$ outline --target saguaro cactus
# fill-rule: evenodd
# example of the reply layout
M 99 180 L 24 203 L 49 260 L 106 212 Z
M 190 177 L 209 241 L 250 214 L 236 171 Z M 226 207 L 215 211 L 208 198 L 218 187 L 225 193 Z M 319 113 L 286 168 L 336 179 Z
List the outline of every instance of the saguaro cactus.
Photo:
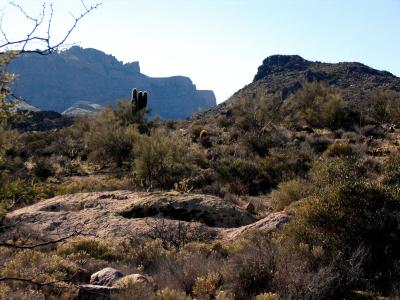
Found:
M 132 112 L 135 113 L 136 113 L 138 106 L 138 94 L 136 88 L 134 88 L 133 90 L 132 88 L 131 102 Z
M 141 111 L 143 109 L 147 107 L 147 101 L 148 93 L 145 91 L 141 91 L 138 93 L 136 89 L 133 89 L 132 92 L 132 96 L 131 101 L 132 109 L 133 113 L 137 113 Z

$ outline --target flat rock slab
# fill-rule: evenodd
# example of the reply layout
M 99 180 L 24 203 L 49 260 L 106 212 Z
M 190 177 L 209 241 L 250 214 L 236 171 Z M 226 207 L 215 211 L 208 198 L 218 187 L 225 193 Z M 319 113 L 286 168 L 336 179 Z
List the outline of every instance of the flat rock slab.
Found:
M 246 210 L 215 196 L 196 194 L 182 194 L 171 192 L 146 192 L 115 191 L 111 192 L 103 192 L 81 193 L 58 196 L 12 212 L 6 215 L 6 220 L 19 226 L 14 227 L 49 239 L 66 236 L 77 230 L 83 234 L 95 236 L 110 241 L 123 240 L 135 236 L 145 234 L 152 229 L 149 223 L 161 217 L 171 224 L 177 224 L 181 222 L 190 222 L 191 227 L 197 227 L 212 234 L 221 232 L 224 228 L 238 227 L 248 225 L 256 221 L 255 217 Z
M 76 296 L 76 300 L 110 300 L 112 299 L 112 295 L 118 293 L 118 288 L 89 284 L 79 285 L 79 292 L 77 298 Z

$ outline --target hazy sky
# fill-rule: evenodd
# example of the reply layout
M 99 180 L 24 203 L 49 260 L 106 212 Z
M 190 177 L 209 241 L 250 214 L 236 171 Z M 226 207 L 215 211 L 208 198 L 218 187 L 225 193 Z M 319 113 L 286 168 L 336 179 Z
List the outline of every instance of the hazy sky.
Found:
M 271 54 L 298 54 L 309 60 L 317 60 L 325 62 L 359 61 L 377 69 L 387 70 L 400 77 L 400 0 L 262 0 L 99 0 L 104 3 L 100 8 L 89 15 L 81 22 L 69 40 L 82 46 L 96 48 L 114 56 L 123 62 L 139 61 L 142 73 L 155 77 L 178 75 L 189 76 L 199 89 L 213 89 L 219 102 L 225 100 L 236 91 L 251 82 L 262 60 Z M 81 9 L 81 0 L 48 0 L 47 3 L 53 2 L 55 10 L 53 33 L 54 38 L 60 37 L 73 20 L 67 12 L 77 14 Z M 8 1 L 0 0 L 0 8 L 4 8 L 3 28 L 12 37 L 27 32 L 27 21 L 17 17 L 15 10 L 7 6 Z M 29 12 L 33 14 L 38 12 L 42 1 L 38 0 L 15 0 Z M 88 5 L 96 3 L 96 0 L 85 0 Z

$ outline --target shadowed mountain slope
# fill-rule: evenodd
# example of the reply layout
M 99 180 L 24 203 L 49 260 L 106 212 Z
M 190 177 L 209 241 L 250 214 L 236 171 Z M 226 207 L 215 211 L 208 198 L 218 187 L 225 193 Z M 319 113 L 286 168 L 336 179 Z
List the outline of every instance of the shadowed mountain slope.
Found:
M 129 99 L 131 89 L 135 87 L 140 90 L 147 90 L 150 95 L 149 107 L 154 115 L 159 115 L 164 118 L 171 119 L 179 119 L 187 117 L 199 110 L 216 106 L 215 94 L 211 91 L 196 90 L 196 87 L 188 77 L 178 76 L 163 78 L 152 78 L 140 73 L 139 62 L 133 62 L 124 64 L 112 56 L 95 49 L 85 49 L 75 46 L 67 50 L 47 56 L 25 55 L 18 58 L 9 66 L 10 71 L 18 74 L 19 78 L 14 85 L 14 91 L 19 95 L 29 100 L 30 104 L 44 110 L 65 111 L 83 101 L 90 103 L 104 105 L 115 103 L 117 99 Z

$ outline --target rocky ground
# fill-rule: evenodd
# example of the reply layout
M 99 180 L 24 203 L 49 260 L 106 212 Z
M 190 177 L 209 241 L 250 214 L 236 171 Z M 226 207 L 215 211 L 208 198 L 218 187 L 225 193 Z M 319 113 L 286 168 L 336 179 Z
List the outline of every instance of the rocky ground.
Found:
M 12 224 L 18 224 L 18 231 L 36 235 L 44 239 L 58 239 L 78 231 L 80 235 L 96 237 L 114 242 L 128 239 L 135 236 L 145 236 L 151 231 L 155 231 L 154 226 L 158 223 L 162 226 L 168 226 L 172 230 L 184 224 L 192 230 L 216 239 L 233 239 L 241 233 L 252 228 L 277 228 L 289 220 L 289 215 L 283 212 L 271 213 L 262 216 L 251 213 L 251 208 L 245 209 L 215 196 L 198 194 L 182 194 L 174 192 L 144 192 L 114 191 L 107 192 L 79 193 L 55 197 L 21 209 L 13 211 L 6 216 L 7 221 Z

